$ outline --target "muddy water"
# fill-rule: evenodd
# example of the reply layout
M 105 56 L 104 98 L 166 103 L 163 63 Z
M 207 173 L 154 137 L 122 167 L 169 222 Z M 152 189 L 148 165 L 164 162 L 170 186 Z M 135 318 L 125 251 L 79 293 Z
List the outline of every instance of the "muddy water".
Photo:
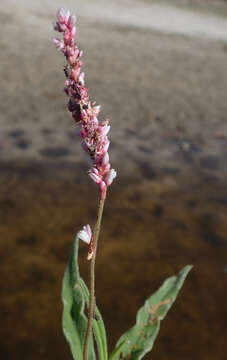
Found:
M 166 277 L 175 273 L 186 264 L 191 263 L 194 267 L 175 305 L 162 325 L 161 334 L 156 344 L 151 358 L 160 360 L 215 359 L 224 360 L 226 356 L 223 351 L 226 337 L 227 251 L 227 224 L 226 220 L 227 192 L 224 179 L 196 173 L 177 175 L 173 172 L 155 169 L 151 177 L 136 179 L 123 177 L 117 181 L 110 191 L 105 209 L 97 265 L 97 300 L 106 321 L 110 346 L 112 347 L 122 332 L 133 324 L 137 308 L 142 305 L 146 297 L 154 291 Z M 61 317 L 62 307 L 60 297 L 61 280 L 75 233 L 87 222 L 91 223 L 95 220 L 97 198 L 96 190 L 83 173 L 82 166 L 65 165 L 47 166 L 36 164 L 25 164 L 1 163 L 1 191 L 0 198 L 1 224 L 0 231 L 1 245 L 0 250 L 1 272 L 0 284 L 2 294 L 0 298 L 1 316 L 0 340 L 1 344 L 1 358 L 5 360 L 48 359 L 72 359 L 61 330 Z M 86 247 L 82 245 L 80 250 L 81 274 L 87 279 Z

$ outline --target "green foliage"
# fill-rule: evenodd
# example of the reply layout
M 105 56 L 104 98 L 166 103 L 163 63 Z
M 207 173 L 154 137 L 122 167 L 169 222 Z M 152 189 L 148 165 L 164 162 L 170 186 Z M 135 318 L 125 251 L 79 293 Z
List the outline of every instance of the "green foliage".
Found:
M 87 318 L 84 312 L 86 303 L 87 307 L 89 303 L 89 292 L 84 282 L 80 277 L 78 263 L 78 244 L 79 240 L 76 236 L 65 273 L 63 282 L 62 295 L 62 299 L 64 307 L 62 323 L 65 336 L 70 346 L 74 360 L 83 360 L 83 349 L 85 340 L 87 324 Z M 97 320 L 93 319 L 93 328 L 99 356 L 100 360 L 108 360 L 106 334 L 104 324 L 100 312 L 96 306 L 95 312 Z M 89 360 L 95 360 L 95 355 L 94 346 L 92 336 L 89 345 Z
M 169 277 L 163 284 L 152 296 L 147 299 L 143 307 L 138 311 L 137 316 L 136 323 L 131 329 L 121 336 L 109 360 L 116 360 L 123 359 L 138 360 L 151 350 L 160 328 L 160 323 L 164 318 L 175 300 L 181 288 L 188 273 L 191 269 L 191 266 L 186 266 L 177 277 Z M 87 326 L 87 318 L 85 314 L 85 307 L 89 307 L 89 292 L 87 287 L 81 278 L 79 273 L 78 260 L 78 244 L 79 240 L 76 236 L 65 273 L 63 282 L 62 295 L 62 300 L 64 305 L 63 316 L 63 330 L 66 338 L 70 346 L 74 360 L 83 360 L 83 351 Z M 97 347 L 97 351 L 99 360 L 108 360 L 108 353 L 105 326 L 101 315 L 96 305 L 93 323 L 93 331 Z M 93 339 L 91 336 L 89 346 L 88 360 L 95 360 L 96 357 L 94 347 Z
M 160 323 L 164 318 L 175 300 L 181 288 L 188 273 L 192 268 L 191 266 L 187 266 L 182 269 L 177 277 L 174 276 L 167 279 L 159 289 L 150 297 L 146 301 L 143 307 L 138 311 L 135 325 L 130 330 L 123 334 L 117 343 L 116 348 L 111 356 L 111 360 L 125 359 L 138 360 L 142 358 L 145 354 L 151 350 L 160 328 Z
M 93 326 L 95 338 L 97 345 L 98 350 L 100 357 L 100 359 L 107 360 L 108 358 L 108 354 L 107 343 L 105 327 L 101 314 L 99 310 L 96 305 L 95 314 L 96 319 L 93 320 Z M 86 285 L 82 279 L 80 277 L 80 285 L 83 292 L 84 296 L 87 306 L 89 305 L 89 291 Z
M 119 346 L 118 344 L 112 353 L 109 359 L 110 360 L 118 359 L 119 357 L 119 355 L 120 357 L 122 353 L 122 349 L 124 345 L 125 345 L 128 340 L 126 338 L 121 342 L 119 344 Z

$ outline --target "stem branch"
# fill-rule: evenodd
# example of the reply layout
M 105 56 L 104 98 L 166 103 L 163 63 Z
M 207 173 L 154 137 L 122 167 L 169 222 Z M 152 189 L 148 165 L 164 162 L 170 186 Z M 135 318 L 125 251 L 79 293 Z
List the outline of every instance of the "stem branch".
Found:
M 102 192 L 101 195 L 98 208 L 97 221 L 95 225 L 93 243 L 93 253 L 94 251 L 92 258 L 90 262 L 90 287 L 89 310 L 87 328 L 84 347 L 84 360 L 88 360 L 88 347 L 89 341 L 92 331 L 93 321 L 95 306 L 95 267 L 97 248 L 99 236 L 102 217 L 104 205 L 106 194 L 106 192 Z

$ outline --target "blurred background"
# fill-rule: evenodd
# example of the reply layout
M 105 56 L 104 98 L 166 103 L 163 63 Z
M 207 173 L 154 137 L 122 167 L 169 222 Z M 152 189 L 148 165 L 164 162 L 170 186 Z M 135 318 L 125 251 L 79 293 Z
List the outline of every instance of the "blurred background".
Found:
M 74 236 L 87 223 L 93 224 L 96 216 L 97 190 L 87 175 L 88 166 L 75 133 L 76 128 L 66 108 L 67 99 L 62 90 L 64 82 L 64 58 L 55 49 L 52 42 L 56 10 L 61 6 L 68 8 L 78 16 L 78 44 L 84 51 L 84 69 L 91 99 L 102 105 L 101 118 L 111 119 L 111 142 L 110 153 L 112 166 L 118 171 L 118 176 L 111 187 L 106 204 L 97 263 L 97 301 L 107 325 L 109 343 L 111 349 L 121 334 L 134 324 L 136 312 L 148 296 L 157 289 L 165 278 L 176 273 L 186 264 L 195 265 L 168 317 L 164 320 L 152 354 L 146 359 L 169 360 L 226 360 L 227 306 L 227 191 L 226 187 L 227 165 L 227 2 L 211 0 L 180 0 L 176 1 L 128 0 L 105 1 L 101 0 L 38 0 L 1 0 L 0 9 L 1 34 L 0 39 L 0 112 L 1 116 L 0 147 L 0 267 L 1 309 L 0 348 L 1 360 L 71 359 L 69 348 L 62 334 L 61 325 L 62 308 L 60 295 L 62 278 Z M 81 274 L 87 280 L 86 246 L 80 245 Z

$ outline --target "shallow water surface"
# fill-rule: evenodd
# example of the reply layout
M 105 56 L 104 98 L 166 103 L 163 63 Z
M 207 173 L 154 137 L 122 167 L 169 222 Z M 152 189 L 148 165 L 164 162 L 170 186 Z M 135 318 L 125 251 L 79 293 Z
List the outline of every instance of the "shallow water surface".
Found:
M 225 359 L 224 348 L 226 336 L 226 302 L 227 276 L 226 272 L 227 226 L 226 220 L 227 192 L 224 183 L 213 178 L 201 184 L 195 175 L 180 177 L 172 173 L 167 174 L 154 170 L 153 179 L 146 179 L 135 182 L 128 178 L 119 179 L 112 187 L 106 203 L 97 264 L 97 302 L 102 312 L 107 325 L 109 343 L 112 348 L 122 332 L 133 325 L 137 309 L 165 278 L 178 272 L 185 264 L 192 263 L 194 267 L 185 284 L 176 303 L 163 323 L 160 335 L 153 352 L 148 358 L 163 360 L 167 358 L 175 360 L 186 359 Z M 2 292 L 0 303 L 2 311 L 2 325 L 0 330 L 1 348 L 1 355 L 5 360 L 48 359 L 72 359 L 61 330 L 61 308 L 60 291 L 62 278 L 74 236 L 85 223 L 93 223 L 96 215 L 96 190 L 85 177 L 81 178 L 81 169 L 71 166 L 47 168 L 36 165 L 26 165 L 2 164 L 0 205 L 1 217 L 1 244 L 0 248 L 1 276 L 0 284 Z M 80 256 L 82 276 L 87 280 L 86 246 L 81 245 Z

